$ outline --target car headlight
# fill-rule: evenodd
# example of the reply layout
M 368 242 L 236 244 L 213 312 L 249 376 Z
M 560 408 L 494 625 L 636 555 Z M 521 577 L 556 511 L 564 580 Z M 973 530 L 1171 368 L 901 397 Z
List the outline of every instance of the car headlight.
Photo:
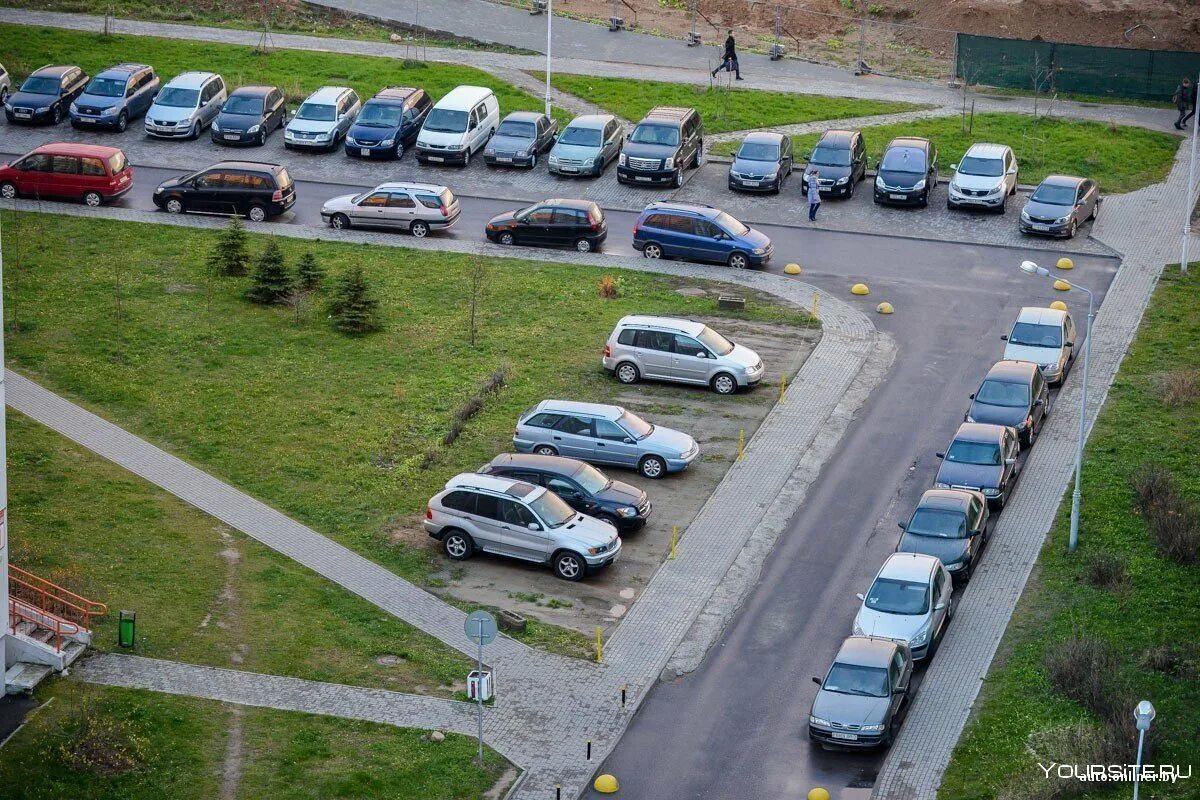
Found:
M 1020 216 L 1022 220 L 1026 221 L 1030 221 L 1030 217 L 1027 211 L 1022 210 Z
M 548 159 L 550 164 L 559 164 L 559 157 L 555 155 L 551 154 Z
M 1032 424 L 1032 417 L 1028 417 L 1016 426 L 1018 431 L 1023 431 L 1027 428 Z
M 736 178 L 742 178 L 741 174 L 731 168 L 730 171 L 730 176 Z
M 390 138 L 382 141 L 380 144 L 384 147 L 390 147 L 394 146 L 395 142 L 395 138 Z
M 261 127 L 259 123 L 247 129 L 246 133 L 250 134 L 254 134 L 260 131 Z
M 627 157 L 625 153 L 621 152 L 618 159 L 618 166 L 627 166 Z
M 163 187 L 160 186 L 155 189 L 155 194 L 158 194 L 163 192 L 164 191 Z
M 913 189 L 917 191 L 924 189 L 926 185 L 926 182 L 923 178 L 914 185 Z
M 859 730 L 863 732 L 881 732 L 885 730 L 886 726 L 885 724 L 874 724 L 870 725 L 862 725 Z
M 877 175 L 875 182 L 875 187 L 882 189 L 886 186 L 885 185 L 881 177 Z
M 828 727 L 832 727 L 830 722 L 828 720 L 814 716 L 810 714 L 809 720 L 810 724 L 824 726 Z
M 836 181 L 836 185 L 840 185 L 839 186 L 847 184 L 849 181 L 849 176 L 840 178 Z
M 289 129 L 285 129 L 284 135 L 286 139 L 294 139 L 294 132 Z
M 909 643 L 911 647 L 918 647 L 924 645 L 928 638 L 929 632 L 929 628 L 924 628 L 911 639 Z
M 73 113 L 78 113 L 78 108 L 76 103 L 72 102 L 70 106 L 70 112 Z
M 417 144 L 416 142 L 417 147 L 423 148 L 427 148 L 428 147 L 428 143 L 424 141 L 418 139 Z
M 633 507 L 622 507 L 615 510 L 617 515 L 623 518 L 631 518 L 637 516 L 637 509 Z
M 489 146 L 485 148 L 485 154 L 488 155 L 495 155 L 495 148 L 491 146 Z
M 865 634 L 865 632 L 856 619 L 852 626 L 852 634 L 856 636 L 860 636 Z
M 1059 364 L 1055 362 L 1041 365 L 1043 372 L 1059 372 Z
M 663 163 L 663 170 L 670 170 L 674 169 L 674 157 L 670 157 L 665 159 Z
M 113 106 L 102 110 L 101 112 L 101 116 L 113 116 L 117 114 L 119 110 L 117 106 Z
M 944 563 L 945 568 L 950 572 L 954 572 L 962 570 L 965 566 L 965 563 L 961 561 L 949 563 Z
M 961 187 L 952 180 L 948 186 L 948 191 L 958 192 L 962 192 Z
M 45 106 L 47 107 L 39 107 L 36 109 L 36 113 L 46 113 L 50 110 L 49 106 Z
M 964 421 L 970 423 L 974 423 L 975 421 L 974 419 L 970 414 L 966 415 Z
M 326 141 L 330 139 L 331 135 L 330 133 L 320 133 L 314 138 L 318 141 Z
M 597 555 L 604 552 L 609 548 L 606 546 L 601 546 L 599 547 L 591 547 L 587 548 L 587 552 L 591 555 Z
M 767 252 L 765 247 L 759 247 L 753 249 L 752 253 L 755 255 L 763 255 Z
M 1057 224 L 1062 224 L 1067 222 L 1068 218 L 1068 216 L 1064 216 L 1055 220 L 1056 225 Z
M 951 488 L 949 483 L 942 482 L 935 482 L 934 488 L 943 489 L 947 489 Z
M 1000 491 L 999 488 L 992 488 L 984 488 L 981 490 L 984 495 L 988 497 L 996 497 L 1000 495 Z M 949 488 L 948 486 L 943 488 Z

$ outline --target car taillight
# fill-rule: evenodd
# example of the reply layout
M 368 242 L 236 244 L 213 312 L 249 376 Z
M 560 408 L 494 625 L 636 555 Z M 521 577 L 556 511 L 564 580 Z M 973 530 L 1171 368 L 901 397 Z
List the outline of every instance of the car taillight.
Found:
M 272 195 L 272 202 L 282 202 L 283 198 L 283 190 L 275 190 Z
M 425 514 L 425 518 L 431 520 L 433 519 L 433 515 L 432 508 L 428 505 Z
M 448 207 L 445 205 L 440 205 L 439 209 L 441 216 L 446 217 L 448 216 Z
M 601 226 L 601 222 L 593 222 L 590 228 L 591 232 L 596 233 L 600 232 Z
M 608 343 L 604 346 L 603 355 L 606 359 L 611 356 L 611 347 Z

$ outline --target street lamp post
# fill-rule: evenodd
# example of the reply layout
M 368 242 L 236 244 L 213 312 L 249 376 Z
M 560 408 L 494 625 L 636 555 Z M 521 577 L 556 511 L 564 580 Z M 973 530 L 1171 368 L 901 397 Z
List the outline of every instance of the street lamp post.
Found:
M 1189 166 L 1189 175 L 1185 195 L 1185 203 L 1182 240 L 1181 272 L 1186 274 L 1188 270 L 1189 252 L 1189 243 L 1191 232 L 1191 219 L 1195 204 L 1197 145 L 1200 134 L 1200 114 L 1194 114 L 1192 122 L 1192 136 Z M 1200 85 L 1200 76 L 1197 84 L 1193 84 L 1194 89 Z
M 1155 717 L 1156 712 L 1152 704 L 1146 700 L 1142 700 L 1134 710 L 1134 716 L 1139 734 L 1136 767 L 1134 778 L 1133 799 L 1138 800 L 1139 792 L 1139 784 L 1142 765 L 1144 739 L 1146 733 Z
M 1091 327 L 1094 316 L 1093 292 L 1064 278 L 1056 277 L 1073 288 L 1083 290 L 1088 295 L 1088 311 L 1084 347 L 1084 369 L 1081 396 L 1079 426 L 1077 440 L 1074 487 L 1073 491 L 1069 542 L 1068 551 L 1073 552 L 1077 549 L 1081 498 L 1081 478 L 1083 449 L 1086 433 L 1087 395 L 1091 338 Z M 1049 270 L 1039 266 L 1030 260 L 1021 262 L 1020 269 L 1027 274 L 1048 277 L 1052 276 Z
M 551 44 L 552 22 L 553 15 L 552 4 L 553 0 L 547 0 L 546 17 L 547 22 L 546 39 L 546 57 L 545 80 L 545 114 L 547 118 L 551 117 Z

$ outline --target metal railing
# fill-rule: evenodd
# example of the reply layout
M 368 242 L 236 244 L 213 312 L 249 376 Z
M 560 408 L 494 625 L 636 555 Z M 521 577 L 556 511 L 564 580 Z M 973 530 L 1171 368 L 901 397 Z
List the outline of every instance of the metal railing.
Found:
M 78 634 L 84 631 L 80 625 L 58 617 L 17 598 L 9 598 L 9 630 L 15 634 L 18 625 L 22 622 L 28 622 L 36 629 L 48 630 L 52 635 L 54 643 L 53 647 L 56 652 L 62 652 L 64 637 Z
M 109 612 L 105 604 L 90 600 L 20 568 L 9 564 L 9 597 L 22 602 L 32 608 L 69 623 L 73 623 L 87 630 L 91 630 L 93 617 L 103 616 Z

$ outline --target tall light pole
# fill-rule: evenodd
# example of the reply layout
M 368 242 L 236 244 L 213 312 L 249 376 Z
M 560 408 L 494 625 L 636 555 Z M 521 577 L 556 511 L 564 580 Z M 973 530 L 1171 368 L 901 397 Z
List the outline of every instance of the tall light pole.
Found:
M 549 118 L 551 115 L 551 45 L 552 23 L 553 14 L 552 5 L 553 0 L 547 0 L 546 15 L 547 24 L 546 29 L 546 57 L 545 80 L 545 115 Z
M 1077 549 L 1081 498 L 1081 478 L 1083 449 L 1086 434 L 1087 394 L 1091 338 L 1091 327 L 1094 316 L 1094 298 L 1091 290 L 1073 283 L 1061 277 L 1055 277 L 1071 287 L 1085 292 L 1088 297 L 1088 311 L 1084 345 L 1084 367 L 1077 441 L 1074 483 L 1068 551 L 1073 552 Z M 1020 269 L 1027 274 L 1045 277 L 1051 277 L 1049 270 L 1039 266 L 1034 262 L 1026 260 L 1021 263 Z
M 1197 140 L 1200 133 L 1200 116 L 1194 104 L 1193 109 L 1191 150 L 1189 168 L 1189 176 L 1185 194 L 1185 204 L 1183 224 L 1181 264 L 1181 272 L 1186 274 L 1188 270 L 1189 252 L 1189 242 L 1191 231 L 1191 219 L 1196 201 L 1195 187 L 1196 181 Z M 1200 90 L 1200 83 L 1193 84 L 1193 91 Z
M 0 290 L 0 616 L 3 621 L 0 625 L 0 675 L 7 669 L 6 652 L 6 639 L 9 628 L 8 563 L 6 455 L 5 391 L 4 376 L 3 321 L 3 292 Z M 3 282 L 2 223 L 0 223 L 0 287 Z M 6 689 L 5 681 L 0 677 L 0 691 Z
M 1142 700 L 1134 710 L 1134 716 L 1139 734 L 1136 767 L 1134 778 L 1133 799 L 1138 800 L 1139 792 L 1139 784 L 1142 765 L 1144 739 L 1146 733 L 1155 717 L 1156 712 L 1152 704 L 1146 700 Z

